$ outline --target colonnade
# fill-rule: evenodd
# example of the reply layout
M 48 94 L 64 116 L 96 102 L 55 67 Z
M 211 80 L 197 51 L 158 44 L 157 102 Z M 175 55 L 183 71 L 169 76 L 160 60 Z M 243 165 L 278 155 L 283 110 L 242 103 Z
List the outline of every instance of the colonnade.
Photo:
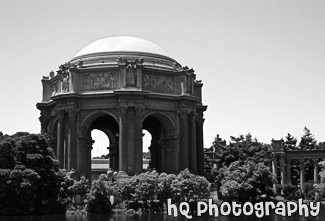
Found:
M 181 149 L 180 151 L 181 155 L 180 170 L 183 170 L 187 168 L 193 173 L 203 175 L 204 173 L 203 163 L 201 162 L 203 159 L 203 122 L 204 124 L 203 112 L 207 108 L 201 109 L 193 111 L 188 109 L 181 109 L 180 113 L 181 143 Z
M 277 184 L 283 185 L 286 184 L 291 184 L 291 165 L 292 167 L 291 161 L 296 158 L 291 158 L 289 152 L 289 157 L 286 158 L 286 155 L 283 153 L 272 153 L 272 172 L 277 182 L 278 180 L 280 181 L 275 184 L 274 185 L 274 190 L 276 191 Z M 305 159 L 310 159 L 305 156 L 307 158 L 300 159 L 299 168 L 299 178 L 300 182 L 299 184 L 302 191 L 304 191 L 303 188 L 305 181 Z M 318 164 L 319 161 L 318 156 L 317 158 L 313 158 L 313 167 L 314 165 L 313 174 L 314 178 L 313 180 L 316 184 L 319 180 L 318 173 L 319 173 Z M 278 175 L 278 165 L 280 169 L 280 178 Z

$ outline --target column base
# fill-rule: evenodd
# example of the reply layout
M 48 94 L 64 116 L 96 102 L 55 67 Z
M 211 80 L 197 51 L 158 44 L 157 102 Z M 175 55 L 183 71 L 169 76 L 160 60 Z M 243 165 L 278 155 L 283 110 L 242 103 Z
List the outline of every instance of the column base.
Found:
M 129 181 L 131 177 L 129 176 L 128 175 L 125 171 L 119 171 L 116 177 L 117 181 L 122 182 L 129 182 Z

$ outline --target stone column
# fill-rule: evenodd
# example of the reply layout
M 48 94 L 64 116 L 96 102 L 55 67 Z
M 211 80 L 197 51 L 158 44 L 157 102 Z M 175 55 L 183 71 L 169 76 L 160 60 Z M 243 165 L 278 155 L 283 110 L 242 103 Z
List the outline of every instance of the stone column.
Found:
M 126 173 L 131 176 L 135 175 L 136 164 L 135 163 L 136 159 L 135 152 L 136 146 L 135 148 L 136 142 L 135 135 L 136 131 L 136 127 L 135 116 L 136 115 L 134 107 L 129 107 L 127 110 L 126 115 L 126 119 L 124 123 L 123 123 L 125 134 L 123 134 L 124 138 L 123 140 L 124 144 L 123 149 L 124 147 L 124 163 L 126 166 Z
M 58 123 L 57 126 L 57 158 L 60 163 L 60 168 L 64 168 L 64 137 L 65 133 L 64 128 L 64 112 L 65 111 L 61 110 L 57 112 Z
M 203 111 L 199 111 L 201 112 L 198 112 L 196 128 L 197 135 L 196 139 L 197 143 L 197 170 L 199 175 L 203 176 L 204 174 L 204 149 L 203 130 L 203 123 L 204 125 Z
M 304 173 L 304 160 L 301 160 L 300 163 L 300 185 L 301 191 L 305 196 L 303 185 L 304 187 L 304 178 L 305 180 Z
M 289 158 L 286 162 L 286 166 L 287 176 L 286 174 L 287 178 L 287 184 L 291 184 L 291 161 Z
M 197 174 L 197 148 L 196 129 L 196 112 L 192 112 L 190 115 L 190 144 L 189 163 L 189 167 L 190 171 L 194 174 Z
M 159 150 L 161 159 L 160 162 L 160 170 L 161 172 L 165 172 L 166 170 L 166 152 L 165 145 L 161 144 L 163 145 L 161 145 Z
M 285 174 L 284 176 L 285 172 L 284 161 L 283 156 L 281 156 L 280 161 L 280 177 L 281 175 L 280 180 L 281 178 L 280 183 L 282 187 L 283 187 L 285 179 Z M 283 188 L 281 188 L 281 194 L 283 194 Z
M 72 108 L 68 110 L 69 116 L 69 134 L 68 153 L 68 164 L 67 169 L 69 170 L 78 168 L 77 167 L 77 162 L 78 158 L 77 157 L 76 138 L 76 116 L 77 110 L 74 108 Z
M 143 166 L 143 154 L 142 131 L 142 120 L 144 107 L 142 106 L 137 106 L 135 112 L 136 110 L 135 119 L 135 173 L 138 174 L 142 172 Z
M 127 106 L 121 106 L 118 108 L 119 116 L 119 172 L 118 174 L 120 177 L 127 176 L 127 172 L 126 174 L 127 168 L 127 129 L 126 120 Z
M 165 154 L 166 160 L 165 164 L 166 166 L 165 168 L 167 173 L 176 173 L 178 168 L 177 167 L 177 156 L 176 151 L 177 143 L 177 139 L 178 138 L 174 137 L 166 140 L 165 148 Z
M 189 133 L 188 122 L 188 111 L 184 109 L 180 111 L 181 125 L 181 170 L 183 170 L 189 167 L 189 150 L 188 152 L 189 146 L 189 142 L 188 137 Z
M 274 155 L 273 156 L 272 166 L 272 170 L 273 176 L 274 176 L 276 181 L 273 187 L 273 188 L 275 192 L 278 190 L 276 189 L 278 180 L 277 179 L 277 159 L 276 157 L 278 156 Z
M 318 183 L 318 179 L 319 181 L 318 176 L 318 159 L 314 159 L 313 161 L 314 169 L 314 183 Z
M 78 153 L 78 161 L 77 172 L 80 177 L 84 175 L 87 179 L 91 179 L 91 157 L 92 141 L 91 137 L 82 137 L 80 136 L 78 140 L 78 148 L 79 146 Z

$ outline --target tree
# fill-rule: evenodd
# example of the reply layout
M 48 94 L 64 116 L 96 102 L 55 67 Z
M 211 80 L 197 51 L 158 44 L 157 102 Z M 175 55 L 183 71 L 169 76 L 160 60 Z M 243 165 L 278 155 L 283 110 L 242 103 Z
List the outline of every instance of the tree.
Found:
M 257 163 L 261 162 L 266 164 L 270 163 L 271 159 L 270 157 L 271 151 L 270 145 L 261 143 L 255 138 L 253 139 L 250 133 L 246 135 L 240 135 L 239 137 L 235 137 L 231 136 L 231 140 L 229 144 L 220 148 L 216 149 L 216 155 L 215 159 L 217 163 L 217 168 L 226 167 L 230 166 L 231 163 L 238 161 L 247 161 L 245 160 L 251 161 Z M 214 169 L 214 174 L 219 174 L 218 169 Z M 221 177 L 219 176 L 217 175 L 217 177 Z
M 274 195 L 272 187 L 275 181 L 275 180 L 269 168 L 262 163 L 256 163 L 252 161 L 236 161 L 231 163 L 229 167 L 224 166 L 221 170 L 220 174 L 222 174 L 221 186 L 220 191 L 224 199 L 231 201 L 233 200 L 242 202 L 251 201 L 256 201 L 260 200 L 262 196 L 269 198 L 269 197 Z
M 289 133 L 288 134 L 285 138 L 284 145 L 284 150 L 286 151 L 295 150 L 299 149 L 297 147 L 297 139 L 294 137 Z
M 57 197 L 59 193 L 60 185 L 62 178 L 60 175 L 59 163 L 55 158 L 52 150 L 48 145 L 47 139 L 44 135 L 36 134 L 31 134 L 24 132 L 20 132 L 11 136 L 5 135 L 0 136 L 0 165 L 1 187 L 0 202 L 7 202 L 0 205 L 0 213 L 9 215 L 12 214 L 18 215 L 41 214 L 54 212 L 56 206 L 58 206 Z
M 293 185 L 298 185 L 300 176 L 299 174 L 300 172 L 300 161 L 298 160 L 293 159 L 292 161 L 291 159 L 291 165 L 290 169 L 291 177 L 291 181 Z M 289 133 L 288 134 L 285 138 L 284 145 L 284 150 L 287 151 L 293 151 L 298 150 L 298 148 L 297 144 L 298 140 Z
M 306 126 L 303 131 L 305 132 L 301 138 L 299 145 L 299 149 L 304 150 L 312 150 L 317 149 L 317 142 L 314 137 L 310 131 Z M 305 172 L 306 176 L 305 177 L 306 181 L 313 180 L 313 169 L 314 171 L 313 160 L 311 159 L 306 159 L 308 160 L 304 160 L 304 164 Z
M 304 134 L 301 138 L 299 145 L 299 149 L 304 150 L 310 150 L 317 149 L 317 142 L 314 137 L 311 133 L 309 129 L 306 127 L 304 127 Z

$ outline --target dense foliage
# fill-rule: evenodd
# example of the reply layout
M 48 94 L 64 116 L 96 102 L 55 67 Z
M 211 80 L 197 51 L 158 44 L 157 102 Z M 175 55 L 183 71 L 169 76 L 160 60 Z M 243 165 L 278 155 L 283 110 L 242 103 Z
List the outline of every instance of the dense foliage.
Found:
M 316 184 L 314 184 L 315 190 L 315 196 L 316 200 L 323 201 L 325 200 L 325 160 L 324 160 L 320 162 L 319 161 L 319 166 L 320 165 L 322 169 L 320 173 L 319 172 L 320 178 L 320 183 Z
M 91 189 L 88 195 L 86 209 L 87 212 L 93 214 L 102 214 L 111 212 L 113 206 L 110 200 L 111 196 L 115 195 L 114 191 L 111 187 L 111 180 L 109 180 L 107 175 L 103 174 L 98 178 L 99 179 L 93 181 L 91 187 Z
M 274 195 L 272 187 L 274 182 L 274 178 L 270 172 L 269 168 L 262 163 L 255 163 L 252 161 L 236 161 L 231 163 L 229 167 L 223 167 L 220 172 L 221 177 L 221 186 L 220 191 L 226 200 L 234 201 L 232 200 L 243 202 L 260 200 L 262 196 L 270 197 Z
M 211 168 L 206 170 L 207 175 L 210 181 L 215 183 L 220 186 L 221 184 L 221 179 L 223 179 L 223 172 L 222 168 L 227 168 L 234 162 L 238 161 L 242 163 L 245 161 L 250 161 L 256 163 L 261 163 L 268 164 L 271 160 L 270 155 L 271 149 L 269 144 L 265 144 L 258 142 L 256 138 L 254 140 L 251 135 L 248 134 L 244 136 L 242 135 L 238 137 L 231 137 L 231 141 L 228 145 L 218 137 L 216 139 L 211 148 L 207 152 L 213 150 L 215 153 L 213 157 L 215 159 L 211 159 L 208 154 L 205 154 L 205 162 L 206 168 Z M 208 164 L 216 164 L 213 168 Z
M 59 168 L 59 163 L 55 158 L 52 150 L 48 145 L 46 137 L 42 135 L 25 133 L 21 132 L 11 136 L 5 135 L 0 135 L 0 214 L 13 215 L 20 215 L 39 214 L 59 212 L 64 210 L 57 201 L 57 196 L 59 193 L 62 177 Z
M 74 177 L 76 171 L 74 170 L 69 171 L 71 172 L 66 172 L 65 170 L 61 170 L 62 175 L 63 179 L 60 186 L 59 202 L 65 207 L 68 212 L 73 211 L 80 211 L 84 210 L 85 207 L 87 202 L 88 195 L 90 191 L 90 183 L 85 177 L 81 177 L 80 180 L 76 180 Z
M 160 199 L 158 200 L 164 201 L 169 198 L 176 202 L 183 200 L 197 199 L 201 199 L 206 198 L 210 195 L 209 191 L 210 183 L 203 177 L 195 175 L 190 173 L 188 169 L 185 170 L 176 175 L 175 174 L 157 173 L 155 170 L 146 172 L 135 176 L 131 178 L 129 182 L 121 184 L 118 184 L 120 191 L 119 190 L 120 195 L 123 200 L 142 201 Z

